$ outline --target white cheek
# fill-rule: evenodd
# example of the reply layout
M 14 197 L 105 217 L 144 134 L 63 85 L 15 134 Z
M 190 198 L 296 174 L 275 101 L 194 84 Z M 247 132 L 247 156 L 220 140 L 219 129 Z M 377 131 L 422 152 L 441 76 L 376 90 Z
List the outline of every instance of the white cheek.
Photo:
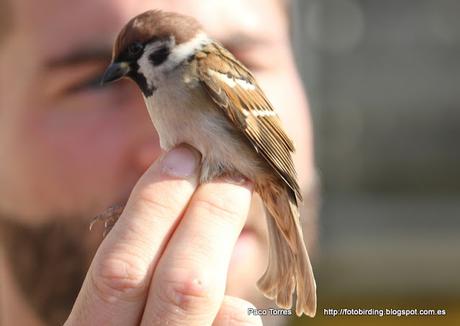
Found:
M 190 55 L 194 53 L 205 45 L 211 42 L 211 40 L 205 33 L 201 32 L 189 41 L 176 46 L 175 45 L 175 39 L 172 37 L 167 41 L 168 45 L 172 50 L 166 61 L 158 66 L 154 66 L 149 60 L 149 56 L 158 49 L 161 43 L 148 44 L 145 48 L 142 57 L 138 60 L 139 72 L 145 76 L 150 87 L 154 85 L 158 86 L 159 82 L 171 71 L 175 69 L 180 63 L 187 59 Z
M 153 50 L 151 45 L 147 45 L 145 49 L 144 54 L 139 58 L 137 62 L 139 67 L 138 69 L 138 73 L 142 75 L 146 78 L 147 83 L 150 88 L 153 88 L 155 84 L 158 84 L 159 78 L 159 71 L 155 71 L 157 70 L 150 61 L 149 58 L 150 54 L 152 53 L 154 49 Z

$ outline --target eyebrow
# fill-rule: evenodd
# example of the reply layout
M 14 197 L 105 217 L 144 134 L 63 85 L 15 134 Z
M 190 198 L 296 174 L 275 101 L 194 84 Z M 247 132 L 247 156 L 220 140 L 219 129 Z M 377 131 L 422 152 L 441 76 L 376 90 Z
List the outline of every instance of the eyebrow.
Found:
M 48 68 L 57 68 L 69 65 L 75 65 L 83 63 L 90 61 L 109 61 L 111 57 L 111 48 L 107 47 L 100 47 L 98 48 L 91 48 L 81 49 L 67 55 L 51 59 L 46 62 L 45 65 Z
M 236 32 L 230 35 L 225 37 L 220 40 L 226 47 L 233 48 L 248 48 L 257 45 L 266 45 L 272 42 L 267 38 L 253 35 L 239 31 L 241 32 Z
M 109 47 L 92 47 L 79 50 L 64 56 L 50 59 L 45 63 L 45 67 L 50 69 L 53 68 L 57 68 L 69 65 L 74 65 L 84 63 L 90 61 L 109 61 L 112 54 L 112 49 Z M 251 35 L 241 31 L 232 34 L 221 39 L 221 41 L 226 47 L 233 48 L 239 47 L 240 48 L 245 48 L 257 45 L 265 45 L 271 42 L 266 38 Z

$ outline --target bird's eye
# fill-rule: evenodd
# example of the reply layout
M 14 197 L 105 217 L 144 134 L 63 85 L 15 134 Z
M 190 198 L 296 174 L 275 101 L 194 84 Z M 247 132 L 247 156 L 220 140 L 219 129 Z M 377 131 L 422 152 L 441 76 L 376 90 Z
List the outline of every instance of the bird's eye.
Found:
M 143 49 L 143 45 L 141 43 L 137 42 L 136 42 L 129 45 L 127 51 L 128 49 L 128 54 L 130 57 L 134 57 L 140 54 Z

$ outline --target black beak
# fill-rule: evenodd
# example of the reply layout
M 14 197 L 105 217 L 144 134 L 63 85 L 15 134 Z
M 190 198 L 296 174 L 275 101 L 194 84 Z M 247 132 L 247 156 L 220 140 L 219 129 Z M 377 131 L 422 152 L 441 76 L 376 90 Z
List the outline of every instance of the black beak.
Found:
M 110 82 L 116 81 L 117 80 L 123 77 L 127 74 L 129 73 L 130 69 L 129 64 L 126 62 L 122 62 L 118 63 L 113 63 L 108 66 L 102 77 L 101 81 L 101 85 L 104 85 Z

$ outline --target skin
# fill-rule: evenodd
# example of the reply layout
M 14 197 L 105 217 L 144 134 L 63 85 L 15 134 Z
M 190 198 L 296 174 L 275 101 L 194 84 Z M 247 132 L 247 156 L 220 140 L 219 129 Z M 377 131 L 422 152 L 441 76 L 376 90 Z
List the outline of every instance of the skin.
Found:
M 180 12 L 196 17 L 212 37 L 219 40 L 251 69 L 278 111 L 297 148 L 295 159 L 298 169 L 300 186 L 308 193 L 314 183 L 311 128 L 307 105 L 290 52 L 286 19 L 278 1 L 211 1 L 92 1 L 66 2 L 50 0 L 40 2 L 20 0 L 11 2 L 13 25 L 0 44 L 0 215 L 0 227 L 5 235 L 0 238 L 0 285 L 0 324 L 39 325 L 67 320 L 67 325 L 96 324 L 128 325 L 159 320 L 192 325 L 220 324 L 231 315 L 232 324 L 260 324 L 260 319 L 247 315 L 248 300 L 257 307 L 274 307 L 274 303 L 267 303 L 256 290 L 255 283 L 266 267 L 266 229 L 260 202 L 252 194 L 252 183 L 221 179 L 199 187 L 196 182 L 198 152 L 186 147 L 180 147 L 167 154 L 162 153 L 139 91 L 133 83 L 126 80 L 100 89 L 95 81 L 108 63 L 113 40 L 125 22 L 138 13 L 154 8 Z M 100 246 L 101 225 L 90 233 L 87 228 L 91 218 L 109 206 L 126 201 L 129 195 L 129 202 L 119 221 Z M 43 306 L 43 291 L 31 288 L 29 283 L 51 288 L 76 283 L 77 287 L 62 296 L 73 302 L 78 286 L 88 270 L 76 304 Z M 24 257 L 35 257 L 38 249 L 49 252 L 48 247 L 64 253 L 33 265 Z M 69 264 L 68 274 L 62 271 L 63 261 Z M 76 250 L 69 256 L 69 247 Z

